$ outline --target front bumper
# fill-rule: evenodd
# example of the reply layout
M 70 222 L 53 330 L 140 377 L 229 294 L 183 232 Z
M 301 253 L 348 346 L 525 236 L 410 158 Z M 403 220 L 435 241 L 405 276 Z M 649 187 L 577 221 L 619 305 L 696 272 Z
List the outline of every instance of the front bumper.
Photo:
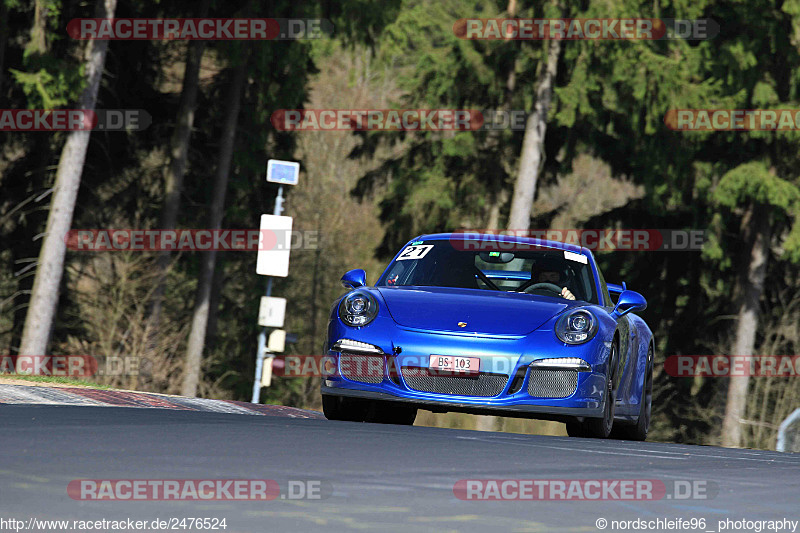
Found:
M 473 335 L 440 334 L 393 326 L 390 337 L 385 328 L 364 328 L 356 332 L 353 328 L 339 327 L 334 323 L 330 331 L 330 346 L 334 346 L 338 339 L 349 338 L 378 347 L 382 353 L 384 374 L 368 381 L 351 379 L 342 374 L 341 364 L 337 364 L 337 373 L 324 377 L 322 384 L 322 394 L 367 399 L 409 402 L 422 408 L 438 412 L 451 411 L 559 420 L 568 417 L 602 417 L 605 390 L 608 347 L 597 338 L 583 345 L 567 346 L 556 339 L 552 330 L 539 330 L 523 337 L 481 337 Z M 496 390 L 479 396 L 455 393 L 430 392 L 411 386 L 400 369 L 405 368 L 423 369 L 427 367 L 427 360 L 431 354 L 478 357 L 481 361 L 481 372 L 485 371 L 505 378 L 504 385 Z M 528 386 L 531 377 L 530 364 L 537 359 L 576 357 L 591 363 L 591 370 L 578 372 L 574 391 L 566 397 L 540 397 L 529 395 Z M 331 350 L 327 353 L 339 362 L 340 351 Z
M 582 417 L 587 418 L 599 418 L 603 416 L 602 406 L 592 407 L 570 407 L 546 405 L 524 404 L 492 404 L 481 402 L 462 403 L 458 401 L 449 399 L 416 398 L 397 395 L 380 391 L 371 391 L 323 385 L 321 389 L 322 394 L 363 399 L 401 402 L 415 404 L 416 407 L 436 412 L 461 412 L 475 414 L 518 417 L 554 420 L 560 421 L 564 418 Z

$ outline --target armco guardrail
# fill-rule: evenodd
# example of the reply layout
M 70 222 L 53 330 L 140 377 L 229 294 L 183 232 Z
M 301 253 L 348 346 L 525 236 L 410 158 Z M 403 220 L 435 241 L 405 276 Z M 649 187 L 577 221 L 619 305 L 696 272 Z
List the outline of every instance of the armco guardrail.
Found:
M 776 450 L 783 452 L 800 452 L 800 408 L 793 411 L 781 424 L 778 433 Z

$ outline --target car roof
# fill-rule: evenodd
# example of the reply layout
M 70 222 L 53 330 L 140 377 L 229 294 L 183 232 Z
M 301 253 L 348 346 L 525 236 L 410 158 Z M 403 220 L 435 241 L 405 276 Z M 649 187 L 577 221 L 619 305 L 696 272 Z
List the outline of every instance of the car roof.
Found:
M 568 251 L 581 254 L 592 257 L 591 253 L 588 249 L 572 244 L 556 241 L 512 235 L 497 233 L 471 232 L 466 231 L 460 232 L 425 234 L 416 237 L 410 241 L 427 240 L 471 240 L 487 238 L 488 242 L 502 242 L 526 244 Z

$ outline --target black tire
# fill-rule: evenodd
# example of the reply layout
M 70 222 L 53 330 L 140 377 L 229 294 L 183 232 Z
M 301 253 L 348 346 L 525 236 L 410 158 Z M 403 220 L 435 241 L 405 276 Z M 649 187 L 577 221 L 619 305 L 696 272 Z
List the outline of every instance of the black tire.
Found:
M 566 430 L 569 437 L 585 437 L 586 435 L 585 423 L 578 420 L 573 421 L 566 423 Z
M 619 438 L 637 441 L 645 441 L 648 433 L 651 417 L 652 400 L 653 378 L 653 350 L 651 346 L 648 352 L 648 369 L 645 378 L 637 423 L 633 425 L 624 426 L 619 428 Z
M 362 401 L 357 399 L 322 394 L 323 413 L 328 420 L 364 422 L 367 416 L 367 409 L 368 405 Z
M 616 374 L 616 367 L 618 363 L 618 342 L 615 340 L 612 345 L 612 349 L 609 359 L 609 368 L 607 374 L 607 392 L 604 404 L 604 414 L 602 418 L 587 418 L 584 424 L 587 437 L 605 439 L 609 437 L 613 428 L 616 398 L 614 387 L 614 383 Z
M 373 423 L 405 425 L 413 425 L 417 415 L 418 409 L 415 407 L 396 402 L 383 402 L 377 401 L 371 403 L 367 411 L 366 421 Z

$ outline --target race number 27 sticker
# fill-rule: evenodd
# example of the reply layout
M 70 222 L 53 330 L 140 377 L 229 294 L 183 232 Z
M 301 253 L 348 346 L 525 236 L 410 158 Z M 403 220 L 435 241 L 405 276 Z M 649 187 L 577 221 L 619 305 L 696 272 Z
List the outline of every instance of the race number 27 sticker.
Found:
M 433 247 L 433 245 L 413 245 L 405 248 L 401 254 L 397 258 L 397 260 L 422 259 Z

